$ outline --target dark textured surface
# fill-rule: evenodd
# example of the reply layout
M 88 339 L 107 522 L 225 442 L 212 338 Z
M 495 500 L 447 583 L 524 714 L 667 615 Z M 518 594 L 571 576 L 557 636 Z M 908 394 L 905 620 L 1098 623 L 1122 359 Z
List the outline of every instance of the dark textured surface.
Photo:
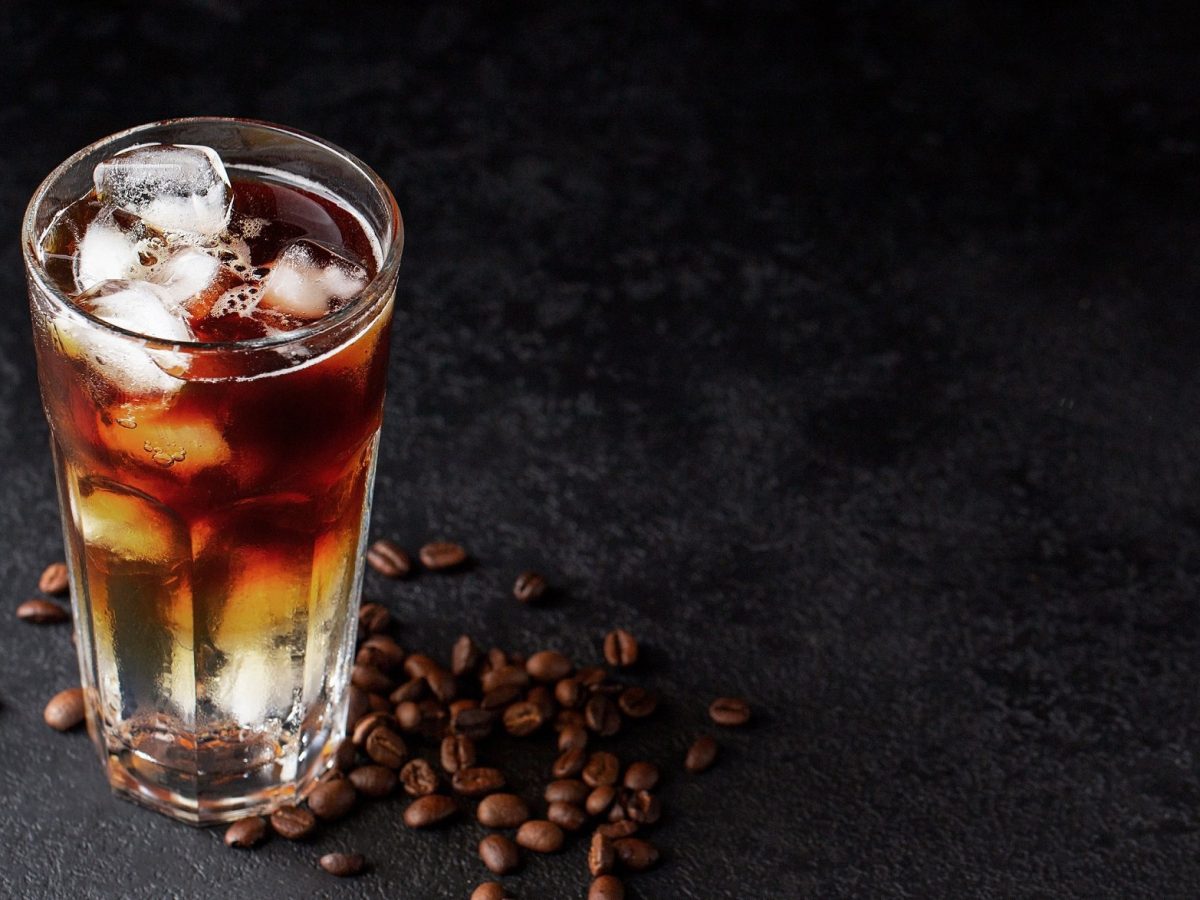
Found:
M 1188 23 L 1095 11 L 1015 13 L 1008 4 L 847 6 L 818 15 L 785 15 L 786 4 L 452 5 L 333 15 L 328 5 L 192 2 L 165 11 L 80 13 L 52 3 L 0 11 L 0 278 L 9 301 L 0 312 L 0 572 L 14 608 L 58 549 L 56 514 L 29 341 L 16 236 L 20 212 L 40 177 L 78 146 L 118 128 L 167 115 L 211 113 L 264 117 L 320 133 L 372 162 L 394 187 L 409 227 L 373 531 L 414 546 L 430 535 L 461 538 L 480 561 L 472 574 L 367 585 L 398 614 L 405 645 L 442 650 L 464 629 L 516 650 L 551 645 L 587 660 L 612 623 L 632 628 L 648 645 L 640 677 L 673 700 L 622 744 L 671 768 L 716 692 L 744 693 L 760 713 L 752 730 L 722 734 L 723 760 L 702 778 L 667 777 L 660 868 L 630 880 L 631 897 L 1193 897 L 1200 894 L 1200 660 L 1194 583 L 1200 567 L 1197 409 L 1198 69 Z M 275 840 L 254 854 L 226 850 L 218 830 L 196 831 L 109 798 L 85 738 L 52 734 L 39 720 L 44 699 L 76 677 L 66 630 L 27 627 L 11 617 L 0 635 L 1 894 L 26 897 L 274 896 L 464 898 L 485 873 L 474 854 L 479 826 L 413 834 L 399 823 L 400 802 L 374 806 L 303 847 Z M 521 898 L 583 897 L 583 847 L 577 845 L 508 879 Z M 543 610 L 522 609 L 506 596 L 514 573 L 541 566 L 567 594 Z M 374 874 L 340 883 L 315 868 L 320 853 L 349 848 L 368 854 Z M 513 744 L 496 751 L 528 787 L 550 755 Z

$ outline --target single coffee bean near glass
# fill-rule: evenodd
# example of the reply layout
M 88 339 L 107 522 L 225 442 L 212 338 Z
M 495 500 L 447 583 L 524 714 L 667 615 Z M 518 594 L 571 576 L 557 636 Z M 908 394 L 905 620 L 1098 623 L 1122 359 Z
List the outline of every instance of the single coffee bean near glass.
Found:
M 421 547 L 419 553 L 420 560 L 424 566 L 432 571 L 442 571 L 457 567 L 466 561 L 467 554 L 464 548 L 456 543 L 445 541 L 429 542 Z
M 81 688 L 76 687 L 64 690 L 55 695 L 46 705 L 43 716 L 45 723 L 56 730 L 61 731 L 66 731 L 76 727 L 84 721 L 85 711 L 83 692 Z
M 70 621 L 71 617 L 70 611 L 56 602 L 39 598 L 34 598 L 25 601 L 18 606 L 16 612 L 17 617 L 23 621 L 35 624 L 53 624 Z
M 301 840 L 312 834 L 316 828 L 316 817 L 307 809 L 295 806 L 284 806 L 274 811 L 270 816 L 270 824 L 276 833 L 288 840 Z
M 227 846 L 238 848 L 251 848 L 262 842 L 267 834 L 267 822 L 263 817 L 253 816 L 238 821 L 229 826 L 224 835 L 224 841 Z
M 46 567 L 39 579 L 38 588 L 41 592 L 52 595 L 66 594 L 69 588 L 69 574 L 66 564 L 62 562 L 55 562 Z
M 354 853 L 330 853 L 322 856 L 319 861 L 321 868 L 333 875 L 339 877 L 350 877 L 360 874 L 365 870 L 366 862 L 365 858 L 362 854 Z
M 368 549 L 366 558 L 369 565 L 376 571 L 388 578 L 403 578 L 409 575 L 412 569 L 412 562 L 407 552 L 395 542 L 385 539 L 381 539 L 374 542 Z

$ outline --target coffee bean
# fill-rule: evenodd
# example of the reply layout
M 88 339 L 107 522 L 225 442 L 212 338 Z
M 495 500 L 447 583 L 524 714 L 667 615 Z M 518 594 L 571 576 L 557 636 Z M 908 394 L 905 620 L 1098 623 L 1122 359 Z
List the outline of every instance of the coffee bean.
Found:
M 527 701 L 522 701 L 508 706 L 503 712 L 503 723 L 506 731 L 515 736 L 522 737 L 533 733 L 543 724 L 544 720 L 541 710 L 534 704 Z
M 630 764 L 625 773 L 623 783 L 625 787 L 634 790 L 651 790 L 656 786 L 660 775 L 658 768 L 649 762 L 639 761 Z
M 607 669 L 601 666 L 587 666 L 577 670 L 575 676 L 584 688 L 592 688 L 604 683 L 609 674 Z
M 613 840 L 630 836 L 638 830 L 638 824 L 632 820 L 628 819 L 623 819 L 618 821 L 602 825 L 597 827 L 596 831 Z
M 621 712 L 632 718 L 644 718 L 652 714 L 657 708 L 657 698 L 650 692 L 640 687 L 635 687 L 626 688 L 620 695 L 617 702 Z
M 504 775 L 498 769 L 486 767 L 470 767 L 457 771 L 452 777 L 451 786 L 455 792 L 471 797 L 477 797 L 497 791 L 504 787 L 506 782 Z
M 576 708 L 583 705 L 587 695 L 581 683 L 577 677 L 560 679 L 555 686 L 555 700 L 566 708 Z
M 598 694 L 591 697 L 585 707 L 584 714 L 587 727 L 594 732 L 603 737 L 608 737 L 614 735 L 620 730 L 621 724 L 620 714 L 615 704 L 606 696 L 602 694 Z
M 360 718 L 353 728 L 351 740 L 356 747 L 363 747 L 369 734 L 378 727 L 396 725 L 395 717 L 386 712 L 370 712 Z
M 481 708 L 485 710 L 493 710 L 502 708 L 517 699 L 521 696 L 521 687 L 514 684 L 500 686 L 486 693 L 481 702 Z
M 359 623 L 366 632 L 372 635 L 384 632 L 390 626 L 391 620 L 390 612 L 381 604 L 374 602 L 361 604 L 358 615 Z
M 620 762 L 614 754 L 604 751 L 598 751 L 591 755 L 582 772 L 582 780 L 588 786 L 593 788 L 603 784 L 613 785 L 617 782 L 620 770 Z
M 495 828 L 515 828 L 527 820 L 530 816 L 528 805 L 519 796 L 509 793 L 495 793 L 484 797 L 477 806 L 477 820 L 486 827 Z
M 607 817 L 610 822 L 614 823 L 628 819 L 624 805 L 628 792 L 623 788 L 618 790 L 613 804 L 609 808 Z
M 492 710 L 485 708 L 471 708 L 461 710 L 455 713 L 451 721 L 452 730 L 474 740 L 481 740 L 487 737 L 492 731 L 497 714 Z
M 35 624 L 53 624 L 70 621 L 71 615 L 69 611 L 57 602 L 37 598 L 24 601 L 16 609 L 16 616 L 23 621 Z
M 586 760 L 585 751 L 581 748 L 565 750 L 553 763 L 551 771 L 552 776 L 557 779 L 575 777 L 581 773 Z
M 370 693 L 388 694 L 396 688 L 395 682 L 378 668 L 356 664 L 352 670 L 352 684 Z
M 387 697 L 382 694 L 376 693 L 368 693 L 367 696 L 369 711 L 376 712 L 389 712 L 390 706 Z
M 360 874 L 365 870 L 366 864 L 365 858 L 362 854 L 354 853 L 329 853 L 322 856 L 319 861 L 320 868 L 337 877 L 352 877 Z
M 367 563 L 378 572 L 388 578 L 403 578 L 409 575 L 412 569 L 411 559 L 405 550 L 396 543 L 387 539 L 381 539 L 374 542 L 368 549 L 366 556 Z
M 560 732 L 568 728 L 576 727 L 582 728 L 586 726 L 586 718 L 581 710 L 569 709 L 561 709 L 555 714 L 554 728 Z
M 540 853 L 550 853 L 555 852 L 561 848 L 564 841 L 564 834 L 560 827 L 552 822 L 545 820 L 529 820 L 520 826 L 516 835 L 516 843 L 520 846 L 532 851 Z
M 414 701 L 402 701 L 395 707 L 394 714 L 397 722 L 401 730 L 407 732 L 413 732 L 420 726 L 423 717 L 421 707 Z
M 603 649 L 605 658 L 609 665 L 620 667 L 627 667 L 632 665 L 636 662 L 638 655 L 638 643 L 631 633 L 622 629 L 615 629 L 605 636 Z
M 512 897 L 499 882 L 484 882 L 477 886 L 470 896 L 470 900 L 508 900 Z
M 402 819 L 406 825 L 413 828 L 422 828 L 432 826 L 445 820 L 457 813 L 457 806 L 452 798 L 441 794 L 430 794 L 416 798 L 405 810 Z
M 662 806 L 660 798 L 647 790 L 637 790 L 624 804 L 627 818 L 643 824 L 655 824 L 661 817 Z
M 589 889 L 587 900 L 624 900 L 625 894 L 623 883 L 614 876 L 606 874 L 595 879 Z
M 411 678 L 396 688 L 389 696 L 389 701 L 396 705 L 409 701 L 415 701 L 420 699 L 424 696 L 427 686 L 425 678 Z
M 389 728 L 381 725 L 370 732 L 367 737 L 364 746 L 365 753 L 375 762 L 392 769 L 399 769 L 404 763 L 408 755 L 407 747 L 403 739 L 395 732 Z
M 357 749 L 351 740 L 346 739 L 341 742 L 334 756 L 334 768 L 344 773 L 350 771 L 354 766 L 356 759 Z
M 615 862 L 615 852 L 613 848 L 611 839 L 597 832 L 593 834 L 589 847 L 587 862 L 589 872 L 594 878 L 611 872 Z
M 529 686 L 530 678 L 524 668 L 510 663 L 485 673 L 481 678 L 481 688 L 485 695 L 499 688 L 511 685 L 523 690 Z
M 589 794 L 589 788 L 585 783 L 577 779 L 559 779 L 549 783 L 544 790 L 544 798 L 547 803 L 562 802 L 577 804 L 583 803 Z
M 548 804 L 546 818 L 566 831 L 575 831 L 582 827 L 586 820 L 586 816 L 583 810 L 576 805 L 558 802 Z
M 301 840 L 309 836 L 316 828 L 316 818 L 309 810 L 295 806 L 284 806 L 274 811 L 270 816 L 270 824 L 276 833 L 288 840 Z
M 400 772 L 400 780 L 406 793 L 415 797 L 420 797 L 432 794 L 437 790 L 439 783 L 438 775 L 427 761 L 421 758 L 414 758 L 407 763 Z
M 397 774 L 391 769 L 376 763 L 355 768 L 348 775 L 349 780 L 356 790 L 365 796 L 376 799 L 388 796 L 395 790 L 397 783 Z
M 67 565 L 62 562 L 55 562 L 46 567 L 39 579 L 38 588 L 41 592 L 52 595 L 59 595 L 67 592 L 69 588 L 69 579 Z
M 454 676 L 446 670 L 439 667 L 425 673 L 424 678 L 431 692 L 440 702 L 447 703 L 454 699 L 457 693 L 457 682 Z
M 267 832 L 267 823 L 265 819 L 259 816 L 252 816 L 235 822 L 229 826 L 224 835 L 224 841 L 227 846 L 236 848 L 247 849 L 255 846 L 265 839 Z
M 459 734 L 445 736 L 440 747 L 440 759 L 443 770 L 450 774 L 474 765 L 476 758 L 476 748 L 473 740 L 465 735 Z
M 417 732 L 425 737 L 440 741 L 446 732 L 449 716 L 448 710 L 437 701 L 430 697 L 417 703 L 420 714 L 420 720 L 417 726 Z
M 568 726 L 559 732 L 557 745 L 559 750 L 563 752 L 575 749 L 582 749 L 586 747 L 588 740 L 588 734 L 585 728 L 577 726 Z
M 547 721 L 553 718 L 558 709 L 549 686 L 544 684 L 539 684 L 531 687 L 526 696 L 526 701 L 535 705 L 541 712 L 543 721 Z
M 334 780 L 320 783 L 309 795 L 307 799 L 309 809 L 320 819 L 330 821 L 338 819 L 347 814 L 354 805 L 356 798 L 356 792 L 353 785 L 348 779 L 338 778 Z
M 505 874 L 513 871 L 519 865 L 520 857 L 518 846 L 510 839 L 500 834 L 490 834 L 482 839 L 478 847 L 478 853 L 485 866 L 492 872 L 496 874 Z
M 633 837 L 626 837 L 613 840 L 613 848 L 617 858 L 623 866 L 633 871 L 642 871 L 648 869 L 658 861 L 659 852 L 655 846 L 647 841 Z
M 481 650 L 468 635 L 464 634 L 459 637 L 453 646 L 451 656 L 451 671 L 456 676 L 462 676 L 474 671 L 478 666 L 481 656 Z
M 438 663 L 431 657 L 425 653 L 413 652 L 406 657 L 403 667 L 406 674 L 413 678 L 422 678 L 430 672 L 439 668 Z
M 687 752 L 684 763 L 685 770 L 689 773 L 696 774 L 704 771 L 713 765 L 718 753 L 718 743 L 710 736 L 705 735 L 696 739 Z
M 347 727 L 352 729 L 362 717 L 369 712 L 370 704 L 367 692 L 352 685 L 348 692 L 349 696 L 347 718 Z
M 508 664 L 508 656 L 499 648 L 493 647 L 488 650 L 480 671 L 481 676 L 489 671 L 493 671 Z
M 79 687 L 64 690 L 54 695 L 46 705 L 43 715 L 46 724 L 58 731 L 67 731 L 77 726 L 83 722 L 85 717 L 85 707 L 83 690 Z
M 611 805 L 617 793 L 615 786 L 611 785 L 598 785 L 588 795 L 585 802 L 585 810 L 589 815 L 598 817 L 607 811 Z
M 428 543 L 421 547 L 419 553 L 421 562 L 432 571 L 441 571 L 453 568 L 462 564 L 468 557 L 463 547 L 453 542 L 439 541 Z
M 383 656 L 376 648 L 365 646 L 360 647 L 355 656 L 355 665 L 382 669 L 386 662 Z
M 750 717 L 750 710 L 748 702 L 741 698 L 722 697 L 714 700 L 709 708 L 710 718 L 719 725 L 732 727 L 746 724 Z
M 526 662 L 525 669 L 530 677 L 540 682 L 555 682 L 569 675 L 573 668 L 571 661 L 562 653 L 551 650 L 544 650 L 533 654 Z
M 547 583 L 544 577 L 535 571 L 525 571 L 518 576 L 513 587 L 513 596 L 522 603 L 535 603 L 543 597 L 547 589 Z
M 369 648 L 383 657 L 383 662 L 378 667 L 390 672 L 398 671 L 403 665 L 406 655 L 403 649 L 394 638 L 385 634 L 372 634 L 363 643 L 363 648 Z

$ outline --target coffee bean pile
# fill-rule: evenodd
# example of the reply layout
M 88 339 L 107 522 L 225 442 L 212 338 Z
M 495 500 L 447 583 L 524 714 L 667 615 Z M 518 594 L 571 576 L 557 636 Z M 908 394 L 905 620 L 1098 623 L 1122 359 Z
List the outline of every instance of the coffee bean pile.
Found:
M 659 700 L 649 689 L 616 681 L 613 672 L 635 666 L 639 652 L 637 637 L 620 627 L 605 634 L 599 648 L 605 664 L 579 665 L 557 650 L 545 649 L 526 655 L 483 646 L 464 634 L 449 648 L 446 666 L 431 654 L 404 650 L 392 634 L 392 615 L 384 605 L 368 601 L 359 608 L 355 662 L 352 670 L 346 740 L 302 805 L 280 807 L 268 817 L 243 818 L 229 826 L 223 839 L 230 848 L 250 849 L 266 840 L 270 831 L 292 842 L 309 838 L 320 825 L 346 817 L 362 799 L 408 798 L 401 820 L 412 829 L 433 828 L 468 813 L 473 802 L 476 821 L 493 832 L 482 839 L 477 851 L 484 868 L 499 876 L 519 869 L 526 856 L 556 853 L 584 831 L 590 900 L 621 900 L 626 894 L 617 873 L 637 873 L 655 866 L 661 854 L 645 835 L 663 815 L 659 767 L 646 759 L 626 763 L 614 752 L 589 747 L 597 738 L 611 738 L 655 712 Z M 486 764 L 488 738 L 501 734 L 550 740 L 557 750 L 538 803 L 510 791 L 504 771 Z M 386 578 L 408 578 L 417 568 L 408 553 L 395 542 L 380 539 L 367 550 L 367 563 Z M 74 687 L 52 697 L 43 714 L 48 725 L 62 732 L 76 726 L 85 718 L 82 690 Z M 423 546 L 416 557 L 431 572 L 462 568 L 469 556 L 459 544 L 440 540 Z M 715 724 L 734 728 L 750 721 L 750 705 L 739 697 L 714 698 L 708 715 Z M 715 763 L 719 747 L 712 735 L 700 735 L 689 748 L 681 765 L 689 775 L 703 772 Z M 334 877 L 356 876 L 368 870 L 368 861 L 359 853 L 327 853 L 317 863 Z M 512 594 L 521 603 L 537 603 L 549 590 L 543 575 L 529 571 L 517 577 Z M 66 590 L 66 567 L 56 563 L 43 574 L 40 588 L 47 594 Z M 472 900 L 509 897 L 502 883 L 488 880 L 473 891 Z M 27 622 L 47 623 L 71 618 L 31 614 L 25 607 L 40 600 L 23 603 L 17 614 Z

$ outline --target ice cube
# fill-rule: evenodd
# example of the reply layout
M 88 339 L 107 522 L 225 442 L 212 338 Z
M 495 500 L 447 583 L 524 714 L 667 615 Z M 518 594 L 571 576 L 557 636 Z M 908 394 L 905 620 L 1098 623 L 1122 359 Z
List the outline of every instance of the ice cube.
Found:
M 323 245 L 306 239 L 300 239 L 287 246 L 271 268 L 263 283 L 261 300 L 258 305 L 304 320 L 318 319 L 328 313 L 334 301 L 350 299 L 362 291 L 368 279 L 364 268 Z
M 188 341 L 192 337 L 180 306 L 172 301 L 163 289 L 156 285 L 140 281 L 110 280 L 97 285 L 77 298 L 76 304 L 104 321 L 140 335 L 165 341 Z
M 75 254 L 75 277 L 80 290 L 88 290 L 102 281 L 128 278 L 135 274 L 140 266 L 137 235 L 121 228 L 110 213 L 100 213 L 87 228 Z
M 209 235 L 217 234 L 225 228 L 229 218 L 232 201 L 230 183 L 222 161 L 213 149 L 197 145 L 148 144 L 126 150 L 98 164 L 94 171 L 95 189 L 100 199 L 133 213 L 149 224 L 167 231 Z
M 157 266 L 153 275 L 154 282 L 161 287 L 160 293 L 173 303 L 185 307 L 191 315 L 198 317 L 208 315 L 213 306 L 225 292 L 242 283 L 241 277 L 207 252 L 195 247 L 185 247 L 170 255 Z

